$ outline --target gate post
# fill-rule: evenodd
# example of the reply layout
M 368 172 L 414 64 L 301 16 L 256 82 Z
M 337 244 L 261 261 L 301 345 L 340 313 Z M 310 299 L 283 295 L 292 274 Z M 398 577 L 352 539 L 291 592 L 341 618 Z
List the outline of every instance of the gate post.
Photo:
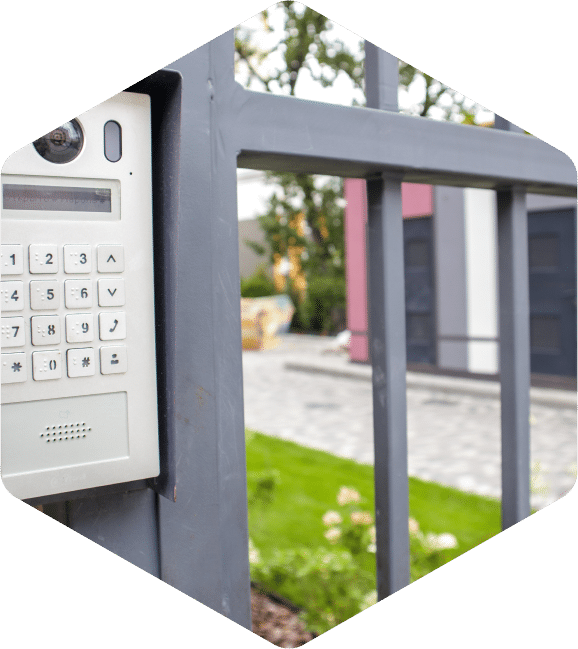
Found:
M 406 402 L 406 352 L 403 225 L 401 194 L 402 175 L 388 172 L 367 182 L 368 206 L 368 280 L 370 303 L 369 342 L 373 373 L 373 416 L 374 420 L 377 592 L 379 601 L 410 583 L 409 565 L 407 423 Z M 397 59 L 366 41 L 366 70 L 368 107 L 382 109 L 397 110 Z

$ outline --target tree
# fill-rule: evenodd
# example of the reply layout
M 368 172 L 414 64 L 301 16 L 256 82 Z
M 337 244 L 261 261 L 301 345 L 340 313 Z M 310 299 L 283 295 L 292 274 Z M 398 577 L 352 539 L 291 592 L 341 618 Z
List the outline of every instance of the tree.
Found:
M 333 333 L 345 327 L 345 291 L 344 202 L 342 198 L 342 180 L 335 178 L 324 179 L 307 175 L 269 172 L 266 181 L 275 188 L 267 212 L 258 218 L 270 250 L 253 242 L 247 242 L 259 255 L 269 253 L 269 260 L 273 265 L 292 256 L 294 262 L 301 266 L 302 272 L 293 273 L 286 287 L 297 306 L 294 328 Z M 307 76 L 324 87 L 332 86 L 340 77 L 349 79 L 352 91 L 352 103 L 363 104 L 364 65 L 363 40 L 350 47 L 338 38 L 332 38 L 333 24 L 326 17 L 299 3 L 288 1 L 260 13 L 260 30 L 243 25 L 237 27 L 235 43 L 237 71 L 248 87 L 296 96 L 300 80 Z M 444 118 L 474 123 L 475 107 L 451 89 L 406 63 L 400 62 L 400 87 L 406 89 L 420 80 L 425 86 L 424 98 L 420 105 L 408 110 L 423 116 L 430 116 L 435 109 L 441 110 Z M 264 36 L 275 40 L 269 47 L 263 47 Z M 299 283 L 303 274 L 307 288 L 305 294 Z M 274 29 L 273 22 L 281 23 L 281 29 Z

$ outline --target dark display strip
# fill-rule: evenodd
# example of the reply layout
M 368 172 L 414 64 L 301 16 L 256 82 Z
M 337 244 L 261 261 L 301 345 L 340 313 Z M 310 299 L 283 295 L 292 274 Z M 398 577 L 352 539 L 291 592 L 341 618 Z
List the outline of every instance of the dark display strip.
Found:
M 3 184 L 3 208 L 7 210 L 13 210 L 81 212 L 94 212 L 111 213 L 111 188 L 61 187 L 35 185 Z

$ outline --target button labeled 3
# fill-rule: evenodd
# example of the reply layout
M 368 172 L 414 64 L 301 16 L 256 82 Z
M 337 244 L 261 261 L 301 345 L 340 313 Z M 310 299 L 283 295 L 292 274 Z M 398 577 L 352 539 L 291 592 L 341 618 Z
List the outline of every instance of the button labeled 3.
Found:
M 65 273 L 91 273 L 91 246 L 82 244 L 83 245 L 64 245 L 64 269 Z

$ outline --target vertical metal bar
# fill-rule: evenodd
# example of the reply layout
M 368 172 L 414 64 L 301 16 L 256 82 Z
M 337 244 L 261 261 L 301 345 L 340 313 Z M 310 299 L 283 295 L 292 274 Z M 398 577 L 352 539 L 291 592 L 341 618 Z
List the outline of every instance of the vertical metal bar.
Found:
M 520 186 L 497 191 L 499 268 L 500 347 L 502 470 L 502 529 L 506 529 L 530 515 L 530 429 L 529 424 L 530 402 L 529 286 L 526 192 Z
M 370 305 L 370 353 L 373 370 L 373 410 L 374 422 L 377 586 L 379 601 L 409 584 L 408 481 L 407 456 L 406 359 L 403 224 L 401 193 L 402 175 L 384 174 L 367 182 L 368 204 L 368 278 Z M 368 108 L 397 110 L 397 59 L 366 41 L 366 88 Z
M 174 421 L 175 486 L 174 501 L 158 498 L 161 579 L 247 628 L 251 626 L 245 448 L 243 406 L 237 211 L 236 206 L 236 152 L 234 145 L 231 97 L 234 87 L 234 32 L 228 32 L 171 65 L 182 74 L 182 127 L 179 212 L 175 225 L 177 246 L 174 253 L 177 272 L 175 307 L 173 402 Z

